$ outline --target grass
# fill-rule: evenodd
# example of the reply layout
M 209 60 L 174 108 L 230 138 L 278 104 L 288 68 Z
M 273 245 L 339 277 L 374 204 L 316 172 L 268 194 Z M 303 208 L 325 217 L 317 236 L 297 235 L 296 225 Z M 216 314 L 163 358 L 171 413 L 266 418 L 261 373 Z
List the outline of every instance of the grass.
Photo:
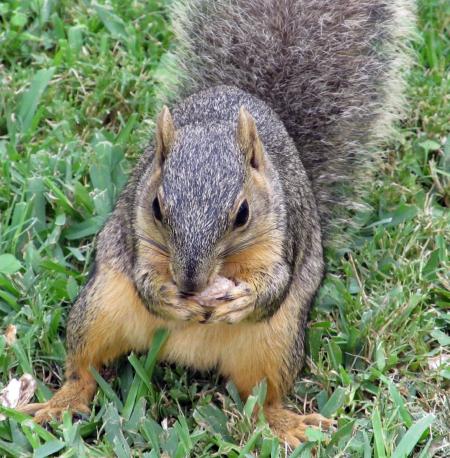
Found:
M 134 161 L 152 130 L 160 58 L 170 45 L 171 35 L 163 0 L 135 1 L 112 0 L 106 5 L 80 1 L 12 0 L 0 3 L 0 316 L 2 333 L 10 323 L 17 327 L 17 341 L 10 346 L 0 334 L 0 388 L 12 377 L 30 371 L 39 381 L 37 398 L 44 401 L 61 382 L 65 355 L 64 332 L 68 308 L 86 279 L 93 254 L 93 237 L 107 217 Z M 417 63 L 409 78 L 410 113 L 400 130 L 400 141 L 393 145 L 367 199 L 373 210 L 357 216 L 365 223 L 357 237 L 343 251 L 327 253 L 329 272 L 311 317 L 308 336 L 308 364 L 289 401 L 301 409 L 313 408 L 339 419 L 337 431 L 330 435 L 311 431 L 310 440 L 290 456 L 310 456 L 313 446 L 320 457 L 342 456 L 363 457 L 450 456 L 450 360 L 436 368 L 428 367 L 433 358 L 450 355 L 449 205 L 450 141 L 449 133 L 450 7 L 445 0 L 420 1 L 420 41 L 417 45 Z M 283 446 L 274 438 L 261 418 L 255 421 L 250 413 L 265 394 L 262 384 L 244 405 L 232 384 L 226 384 L 213 374 L 196 374 L 179 367 L 155 364 L 156 352 L 166 336 L 158 333 L 148 356 L 131 355 L 96 377 L 100 384 L 92 415 L 77 422 L 68 417 L 44 430 L 19 413 L 9 412 L 10 418 L 0 423 L 0 456 L 143 456 L 147 457 L 222 456 L 285 456 Z

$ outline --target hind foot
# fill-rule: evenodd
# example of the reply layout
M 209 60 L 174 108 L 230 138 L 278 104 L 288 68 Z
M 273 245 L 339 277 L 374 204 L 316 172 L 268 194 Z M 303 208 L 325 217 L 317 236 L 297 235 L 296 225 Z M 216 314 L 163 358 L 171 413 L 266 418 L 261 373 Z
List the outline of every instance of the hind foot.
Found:
M 75 380 L 66 382 L 54 395 L 50 400 L 44 403 L 36 403 L 26 405 L 17 410 L 34 416 L 34 421 L 40 424 L 45 423 L 53 419 L 60 420 L 64 412 L 69 411 L 73 414 L 79 413 L 84 414 L 90 414 L 90 409 L 88 405 L 91 401 L 94 395 L 96 388 L 95 380 L 79 378 Z
M 265 415 L 272 430 L 280 439 L 288 443 L 290 447 L 294 448 L 303 442 L 307 441 L 306 429 L 309 427 L 314 427 L 326 430 L 330 429 L 336 422 L 333 420 L 328 419 L 319 414 L 315 413 L 306 415 L 299 415 L 281 406 L 269 406 L 264 409 Z

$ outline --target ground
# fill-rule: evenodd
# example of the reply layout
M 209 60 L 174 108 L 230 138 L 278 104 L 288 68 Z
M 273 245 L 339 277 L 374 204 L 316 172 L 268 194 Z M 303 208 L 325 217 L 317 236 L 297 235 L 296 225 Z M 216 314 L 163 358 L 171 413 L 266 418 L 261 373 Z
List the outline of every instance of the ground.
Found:
M 108 215 L 131 166 L 152 132 L 161 58 L 170 46 L 171 35 L 164 1 L 113 0 L 103 5 L 86 1 L 12 0 L 0 3 L 0 334 L 11 324 L 17 327 L 17 339 L 11 344 L 0 336 L 0 389 L 13 377 L 30 372 L 39 380 L 37 400 L 45 400 L 61 382 L 65 355 L 64 332 L 68 308 L 86 279 L 93 256 L 93 237 Z M 363 229 L 341 250 L 327 252 L 328 274 L 311 317 L 308 335 L 308 362 L 289 404 L 300 411 L 313 409 L 338 419 L 337 431 L 325 434 L 311 430 L 309 440 L 290 456 L 311 456 L 312 448 L 319 457 L 343 456 L 362 457 L 450 456 L 450 351 L 449 206 L 450 140 L 449 134 L 450 4 L 444 0 L 420 1 L 419 39 L 415 46 L 415 65 L 408 79 L 411 107 L 399 130 L 399 139 L 387 149 L 385 162 L 366 199 L 371 208 L 357 215 Z M 165 335 L 160 335 L 149 355 L 131 355 L 97 377 L 101 385 L 91 417 L 72 421 L 69 417 L 45 430 L 10 410 L 10 419 L 0 422 L 0 456 L 132 456 L 189 456 L 284 456 L 284 447 L 270 433 L 263 420 L 252 420 L 251 411 L 264 393 L 261 386 L 244 406 L 233 387 L 211 374 L 194 374 L 179 367 L 154 364 L 156 351 Z

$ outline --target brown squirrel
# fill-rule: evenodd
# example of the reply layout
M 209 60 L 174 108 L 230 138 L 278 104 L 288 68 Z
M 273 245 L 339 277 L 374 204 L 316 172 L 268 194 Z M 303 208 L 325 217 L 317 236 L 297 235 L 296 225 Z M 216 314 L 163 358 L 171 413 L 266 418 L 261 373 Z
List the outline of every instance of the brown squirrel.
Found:
M 330 0 L 196 0 L 175 3 L 174 22 L 178 44 L 172 71 L 179 81 L 170 90 L 171 110 L 165 106 L 157 119 L 155 142 L 144 152 L 106 225 L 98 236 L 94 271 L 73 306 L 67 324 L 67 381 L 48 402 L 27 407 L 40 423 L 67 410 L 87 412 L 97 387 L 89 367 L 98 368 L 128 351 L 147 351 L 155 330 L 162 327 L 171 331 L 159 358 L 201 370 L 216 367 L 221 375 L 232 379 L 244 399 L 258 382 L 265 379 L 268 387 L 264 413 L 273 431 L 293 446 L 304 440 L 307 425 L 329 427 L 333 422 L 317 414 L 299 415 L 283 407 L 283 398 L 291 388 L 304 360 L 304 336 L 309 310 L 324 275 L 323 244 L 330 239 L 330 228 L 343 218 L 340 208 L 348 209 L 375 156 L 374 147 L 389 135 L 389 126 L 400 110 L 402 83 L 399 72 L 405 60 L 402 46 L 415 18 L 412 0 L 348 0 L 337 2 Z

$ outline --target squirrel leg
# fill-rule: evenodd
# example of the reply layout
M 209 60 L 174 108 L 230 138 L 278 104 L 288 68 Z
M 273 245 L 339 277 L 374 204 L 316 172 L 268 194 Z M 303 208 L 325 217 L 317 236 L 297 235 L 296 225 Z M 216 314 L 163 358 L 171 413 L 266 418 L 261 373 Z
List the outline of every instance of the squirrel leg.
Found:
M 44 403 L 27 405 L 20 411 L 35 415 L 35 421 L 42 423 L 55 417 L 60 418 L 64 411 L 90 413 L 89 405 L 96 391 L 96 383 L 90 371 L 90 367 L 100 368 L 104 364 L 131 350 L 140 351 L 149 348 L 153 333 L 163 323 L 149 313 L 140 300 L 130 279 L 124 274 L 105 265 L 100 265 L 81 293 L 74 305 L 69 316 L 67 337 L 68 347 L 68 355 L 66 373 L 66 381 L 50 400 Z
M 280 375 L 283 371 L 275 367 L 258 368 L 262 371 L 260 376 L 256 376 L 255 367 L 249 366 L 248 370 L 253 370 L 253 378 L 248 374 L 232 374 L 231 377 L 241 395 L 245 399 L 250 394 L 253 387 L 259 382 L 265 378 L 267 382 L 267 392 L 266 401 L 264 407 L 264 414 L 271 429 L 281 440 L 287 443 L 290 447 L 294 448 L 307 440 L 306 431 L 307 427 L 316 427 L 326 430 L 330 428 L 335 424 L 334 420 L 328 419 L 317 413 L 313 413 L 302 415 L 296 413 L 290 410 L 283 405 L 283 396 L 286 386 L 275 385 L 274 380 L 280 379 Z
M 306 431 L 307 427 L 315 427 L 328 429 L 336 423 L 316 413 L 301 415 L 290 410 L 283 405 L 283 396 L 293 383 L 292 377 L 285 368 L 281 366 L 282 360 L 282 354 L 277 362 L 275 356 L 268 361 L 255 358 L 255 354 L 249 354 L 249 359 L 245 365 L 242 361 L 230 375 L 242 397 L 247 398 L 256 384 L 265 379 L 267 383 L 267 393 L 264 408 L 264 414 L 274 434 L 293 448 L 307 440 Z M 257 348 L 254 343 L 251 347 L 253 352 Z M 261 342 L 262 347 L 265 343 Z
M 283 397 L 292 388 L 297 373 L 301 367 L 304 352 L 303 339 L 307 309 L 299 310 L 299 304 L 304 303 L 299 296 L 291 293 L 277 312 L 268 321 L 244 324 L 239 329 L 239 339 L 235 339 L 227 349 L 227 353 L 222 356 L 223 360 L 221 367 L 222 373 L 232 379 L 243 398 L 248 397 L 256 384 L 265 379 L 267 383 L 267 394 L 264 407 L 264 414 L 273 432 L 294 448 L 307 439 L 305 432 L 308 427 L 321 427 L 328 430 L 335 422 L 316 413 L 300 415 L 283 406 Z

